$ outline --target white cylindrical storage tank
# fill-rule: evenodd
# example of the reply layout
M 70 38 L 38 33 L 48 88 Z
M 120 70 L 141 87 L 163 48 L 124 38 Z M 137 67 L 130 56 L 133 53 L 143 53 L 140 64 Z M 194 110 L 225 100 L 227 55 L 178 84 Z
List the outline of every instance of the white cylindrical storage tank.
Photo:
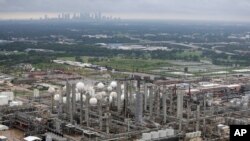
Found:
M 64 104 L 67 103 L 67 97 L 63 97 L 63 102 Z
M 174 130 L 172 129 L 166 129 L 167 133 L 167 136 L 173 136 L 174 134 Z
M 109 102 L 111 103 L 113 101 L 113 97 L 111 96 L 109 96 Z
M 0 106 L 7 105 L 8 105 L 9 98 L 7 97 L 9 96 L 0 95 Z
M 76 100 L 77 102 L 81 100 L 81 93 L 76 93 Z M 83 93 L 82 96 L 83 102 L 85 102 L 86 98 L 86 97 Z
M 190 133 L 186 133 L 185 136 L 186 138 L 190 139 L 191 138 Z
M 54 100 L 57 101 L 59 101 L 60 97 L 60 95 L 59 94 L 55 94 L 54 96 Z
M 81 94 L 80 93 L 76 93 L 75 97 L 76 101 L 80 101 L 80 98 Z
M 201 131 L 198 131 L 198 137 L 202 136 L 201 135 Z
M 125 98 L 124 94 L 121 95 L 121 100 L 123 101 Z
M 159 133 L 155 131 L 150 132 L 151 134 L 151 138 L 154 139 L 158 139 L 159 137 Z
M 97 103 L 97 99 L 95 98 L 91 98 L 89 101 L 90 105 L 95 106 Z
M 195 132 L 191 132 L 193 133 L 190 133 L 190 138 L 194 138 L 195 136 Z
M 121 85 L 121 90 L 124 90 L 125 88 L 124 84 Z
M 195 132 L 194 133 L 194 137 L 198 137 L 199 136 L 199 132 L 197 131 Z
M 52 141 L 52 137 L 49 135 L 46 136 L 46 141 Z
M 33 95 L 35 98 L 39 97 L 39 90 L 38 89 L 34 89 L 33 91 Z
M 23 104 L 23 102 L 21 101 L 13 101 L 12 102 L 11 101 L 9 105 L 10 107 L 17 106 L 22 106 Z
M 149 133 L 143 133 L 142 136 L 142 140 L 149 141 L 151 140 L 151 134 Z
M 159 137 L 163 138 L 167 136 L 167 134 L 166 130 L 159 130 Z

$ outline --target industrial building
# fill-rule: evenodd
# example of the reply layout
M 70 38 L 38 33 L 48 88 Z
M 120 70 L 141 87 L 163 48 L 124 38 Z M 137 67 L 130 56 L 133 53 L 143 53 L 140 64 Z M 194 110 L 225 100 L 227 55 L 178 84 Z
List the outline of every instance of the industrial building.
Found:
M 148 141 L 158 140 L 167 141 L 191 141 L 214 140 L 229 140 L 229 125 L 234 124 L 244 125 L 249 124 L 249 98 L 250 90 L 248 78 L 240 78 L 231 76 L 230 80 L 222 78 L 213 78 L 209 79 L 199 78 L 185 79 L 187 80 L 172 79 L 156 80 L 145 77 L 137 76 L 133 76 L 120 79 L 88 82 L 84 79 L 77 81 L 66 81 L 62 80 L 63 84 L 46 85 L 47 90 L 44 91 L 34 88 L 32 96 L 17 96 L 12 92 L 0 92 L 0 133 L 2 140 L 13 137 L 7 135 L 9 130 L 16 129 L 23 134 L 22 140 L 71 141 L 105 141 L 118 140 L 125 141 L 129 140 Z

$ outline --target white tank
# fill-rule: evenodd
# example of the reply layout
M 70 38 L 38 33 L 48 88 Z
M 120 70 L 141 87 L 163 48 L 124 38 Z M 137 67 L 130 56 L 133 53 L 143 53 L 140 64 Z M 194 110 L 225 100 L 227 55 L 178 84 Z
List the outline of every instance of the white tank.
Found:
M 8 105 L 9 98 L 7 97 L 9 96 L 1 95 L 0 96 L 0 106 L 7 105 Z
M 51 94 L 55 92 L 55 88 L 53 87 L 49 87 L 48 92 Z
M 107 96 L 107 93 L 105 91 L 101 91 L 103 92 L 100 92 L 102 96 L 103 97 Z
M 107 89 L 108 91 L 112 91 L 113 88 L 110 86 L 108 86 Z
M 83 91 L 85 87 L 84 83 L 83 82 L 79 82 L 76 84 L 76 88 L 80 91 Z
M 201 131 L 198 131 L 198 137 L 202 136 L 201 135 Z
M 150 94 L 150 90 L 148 88 L 147 92 L 147 96 L 148 98 Z
M 121 90 L 124 90 L 125 88 L 124 84 L 121 85 Z
M 0 96 L 7 96 L 9 101 L 10 99 L 11 101 L 14 100 L 14 93 L 11 91 L 3 91 L 5 92 L 0 92 Z
M 111 87 L 113 88 L 117 87 L 117 82 L 116 81 L 112 81 L 110 84 Z
M 117 98 L 117 93 L 115 92 L 111 92 L 110 95 L 111 96 L 114 98 Z
M 17 106 L 22 106 L 23 104 L 23 102 L 21 101 L 13 101 L 12 102 L 11 101 L 9 105 L 10 107 Z
M 35 98 L 39 97 L 39 90 L 38 89 L 34 89 L 33 91 L 33 95 Z
M 80 101 L 80 98 L 81 94 L 80 93 L 76 93 L 75 97 L 76 101 Z
M 95 106 L 97 103 L 97 99 L 95 98 L 90 98 L 89 103 L 91 104 L 89 105 Z
M 159 133 L 159 137 L 163 138 L 167 136 L 167 134 L 166 130 L 160 130 L 158 131 Z
M 174 134 L 174 129 L 166 129 L 167 133 L 167 136 L 173 136 Z
M 101 82 L 97 84 L 97 88 L 99 89 L 103 89 L 105 87 L 103 83 Z
M 190 133 L 186 133 L 185 136 L 187 138 L 191 138 L 191 137 Z
M 54 100 L 57 101 L 61 100 L 60 99 L 60 95 L 59 94 L 55 94 L 54 96 Z
M 194 138 L 195 137 L 195 133 L 193 132 L 191 133 L 190 134 L 190 138 Z
M 158 139 L 159 137 L 159 133 L 155 131 L 150 132 L 151 134 L 151 138 L 154 139 Z
M 196 132 L 194 132 L 194 137 L 198 137 L 199 135 L 198 131 Z
M 121 97 L 122 102 L 125 98 L 125 95 L 123 93 L 121 96 Z
M 67 103 L 67 97 L 63 97 L 63 102 L 64 104 Z
M 143 133 L 142 136 L 142 140 L 149 141 L 151 140 L 151 134 L 149 133 Z
M 95 88 L 94 90 L 93 86 L 90 86 L 88 89 L 88 91 L 90 95 L 90 96 L 94 96 L 95 94 Z

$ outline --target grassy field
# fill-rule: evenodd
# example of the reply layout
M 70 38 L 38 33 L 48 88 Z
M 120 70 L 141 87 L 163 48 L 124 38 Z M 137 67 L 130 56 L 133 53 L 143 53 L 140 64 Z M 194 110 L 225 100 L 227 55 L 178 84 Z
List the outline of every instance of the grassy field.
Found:
M 153 60 L 135 59 L 128 59 L 116 58 L 113 58 L 109 59 L 103 59 L 99 61 L 93 62 L 90 63 L 97 64 L 103 66 L 108 66 L 118 70 L 126 71 L 137 72 L 147 72 L 151 70 L 156 68 L 165 67 L 170 65 L 167 61 L 161 60 Z
M 143 59 L 127 59 L 116 57 L 108 59 L 110 58 L 89 59 L 92 57 L 88 57 L 85 56 L 80 58 L 85 62 L 91 63 L 97 65 L 111 67 L 115 69 L 123 71 L 138 72 L 149 72 L 149 71 L 157 68 L 170 66 L 172 64 L 169 64 L 167 60 L 165 62 L 165 60 L 147 59 L 149 60 Z M 57 58 L 63 60 L 68 60 L 75 61 L 75 58 L 73 57 L 65 57 L 61 58 Z

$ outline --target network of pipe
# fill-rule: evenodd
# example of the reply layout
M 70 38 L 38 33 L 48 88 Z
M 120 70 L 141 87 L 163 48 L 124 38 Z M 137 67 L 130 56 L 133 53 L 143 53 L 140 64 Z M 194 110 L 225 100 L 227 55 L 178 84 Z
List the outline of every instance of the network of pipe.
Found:
M 87 85 L 82 82 L 74 83 L 67 83 L 63 88 L 57 89 L 51 87 L 47 90 L 51 95 L 51 109 L 52 113 L 56 113 L 58 115 L 58 119 L 62 119 L 74 125 L 88 129 L 94 129 L 99 132 L 107 135 L 116 132 L 117 134 L 122 133 L 127 133 L 133 131 L 137 131 L 141 133 L 165 128 L 171 128 L 178 129 L 178 131 L 183 131 L 182 126 L 186 124 L 186 128 L 193 128 L 188 131 L 199 131 L 199 122 L 200 110 L 200 105 L 196 103 L 192 102 L 188 99 L 185 100 L 185 96 L 183 90 L 173 87 L 169 87 L 166 85 L 157 85 L 139 80 L 118 80 L 116 81 L 112 81 L 108 83 L 104 83 L 100 82 L 95 85 Z M 190 119 L 190 124 L 183 123 L 183 117 Z M 122 128 L 114 128 L 120 131 L 110 131 L 117 125 L 124 127 Z M 190 108 L 195 105 L 194 109 Z M 189 126 L 191 125 L 195 125 L 196 122 L 196 126 Z

